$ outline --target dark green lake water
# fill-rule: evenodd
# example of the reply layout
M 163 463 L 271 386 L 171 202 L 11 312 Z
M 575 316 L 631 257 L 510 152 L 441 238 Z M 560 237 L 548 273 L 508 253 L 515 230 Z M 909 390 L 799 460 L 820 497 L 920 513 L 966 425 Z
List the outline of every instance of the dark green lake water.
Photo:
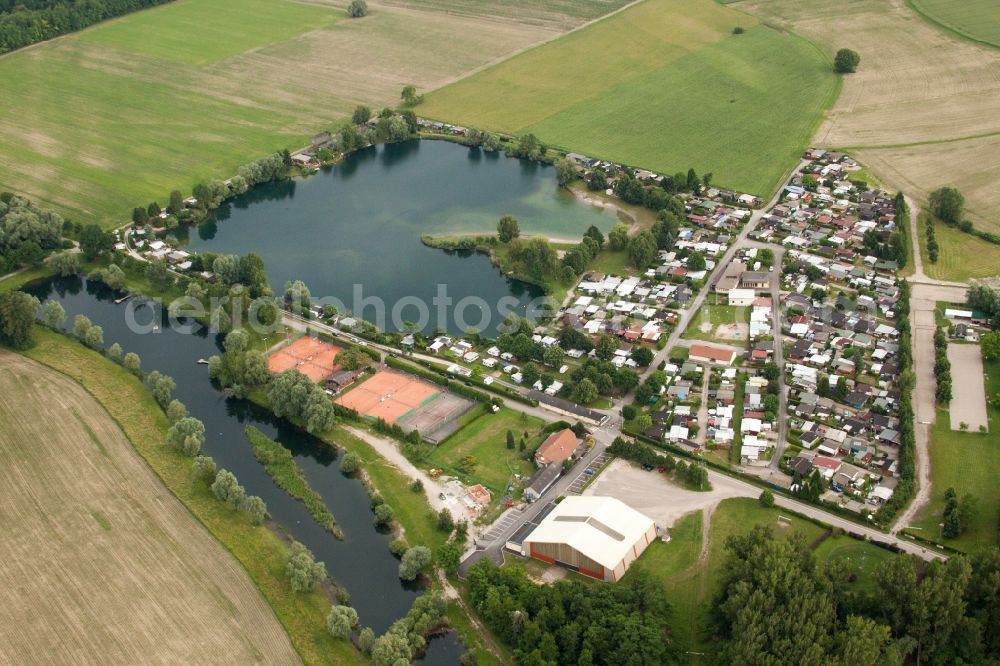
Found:
M 440 141 L 412 141 L 363 150 L 348 157 L 344 162 L 308 178 L 261 186 L 221 208 L 214 221 L 190 231 L 189 250 L 244 254 L 253 250 L 263 257 L 273 286 L 279 290 L 286 280 L 302 279 L 315 297 L 334 297 L 349 310 L 392 331 L 400 320 L 418 321 L 416 301 L 428 304 L 431 315 L 428 330 L 438 325 L 456 333 L 471 325 L 491 335 L 502 319 L 497 304 L 506 296 L 508 309 L 526 315 L 529 301 L 542 295 L 537 287 L 505 278 L 485 256 L 442 252 L 422 245 L 420 235 L 495 233 L 496 221 L 506 213 L 519 218 L 522 233 L 578 240 L 592 223 L 607 232 L 617 221 L 613 212 L 596 210 L 557 187 L 553 168 Z M 459 322 L 452 308 L 443 322 L 432 299 L 444 288 L 453 305 L 474 297 L 486 303 L 468 303 Z M 359 297 L 378 297 L 384 304 L 382 322 L 374 305 L 362 306 Z M 490 324 L 478 326 L 482 307 L 490 310 Z M 395 323 L 392 308 L 399 307 Z

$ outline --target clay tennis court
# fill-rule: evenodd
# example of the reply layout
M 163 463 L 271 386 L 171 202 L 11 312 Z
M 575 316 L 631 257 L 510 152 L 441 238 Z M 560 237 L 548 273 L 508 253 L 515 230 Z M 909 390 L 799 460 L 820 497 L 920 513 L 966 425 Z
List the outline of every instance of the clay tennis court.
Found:
M 399 418 L 443 393 L 443 390 L 423 381 L 404 374 L 387 370 L 380 370 L 371 377 L 336 400 L 338 404 L 355 410 L 359 413 L 374 418 L 380 418 L 391 424 L 396 423 Z
M 305 336 L 274 352 L 268 359 L 268 367 L 272 372 L 279 373 L 291 369 L 297 370 L 318 383 L 324 381 L 332 375 L 336 367 L 335 358 L 343 350 L 336 346 L 313 337 Z

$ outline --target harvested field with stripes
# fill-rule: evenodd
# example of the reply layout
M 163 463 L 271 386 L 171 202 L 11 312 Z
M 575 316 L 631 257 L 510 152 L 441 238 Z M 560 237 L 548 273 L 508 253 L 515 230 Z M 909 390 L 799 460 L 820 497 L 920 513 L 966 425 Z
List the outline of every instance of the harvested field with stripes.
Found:
M 63 375 L 17 355 L 0 351 L 0 516 L 6 537 L 0 542 L 0 587 L 6 591 L 0 610 L 0 663 L 293 663 L 299 660 L 284 630 L 241 566 L 160 482 L 104 409 L 82 388 Z

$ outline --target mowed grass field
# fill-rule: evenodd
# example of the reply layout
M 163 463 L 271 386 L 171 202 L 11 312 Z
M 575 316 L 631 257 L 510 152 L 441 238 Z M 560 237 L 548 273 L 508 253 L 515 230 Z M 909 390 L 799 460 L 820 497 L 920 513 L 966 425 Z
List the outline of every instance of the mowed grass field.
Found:
M 712 172 L 717 185 L 768 195 L 812 135 L 825 110 L 834 100 L 839 86 L 826 57 L 801 38 L 764 27 L 751 17 L 708 0 L 647 0 L 592 25 L 528 51 L 429 95 L 421 112 L 430 117 L 517 134 L 533 132 L 546 142 L 572 151 L 671 173 L 694 167 L 699 173 Z M 738 24 L 747 30 L 742 36 L 731 33 Z
M 996 482 L 995 473 L 1000 466 L 1000 424 L 997 420 L 999 409 L 994 405 L 988 405 L 989 433 L 952 431 L 948 409 L 939 409 L 931 433 L 930 453 L 931 461 L 931 501 L 918 515 L 916 525 L 923 529 L 913 532 L 929 539 L 938 539 L 944 508 L 944 491 L 950 487 L 955 488 L 960 498 L 970 492 L 976 499 L 976 512 L 969 530 L 957 539 L 946 539 L 941 542 L 967 552 L 996 545 L 1000 531 L 1000 491 Z M 1000 361 L 984 361 L 987 397 L 1000 394 Z
M 909 0 L 910 5 L 928 19 L 967 38 L 1000 47 L 1000 4 L 995 0 L 962 0 L 958 3 L 954 0 Z
M 932 264 L 928 258 L 926 242 L 926 227 L 922 215 L 918 230 L 924 273 L 929 277 L 936 279 L 963 282 L 973 278 L 984 278 L 1000 276 L 1000 246 L 995 245 L 940 222 L 935 225 L 935 237 L 939 245 L 938 261 Z
M 518 443 L 527 432 L 530 447 L 530 439 L 539 433 L 544 424 L 541 419 L 509 408 L 503 408 L 496 414 L 489 413 L 478 416 L 453 435 L 435 447 L 424 463 L 428 466 L 442 468 L 468 482 L 480 483 L 489 488 L 495 501 L 500 499 L 512 474 L 517 472 L 526 478 L 534 472 L 533 462 L 523 460 L 517 446 L 512 450 L 506 448 L 506 432 L 511 429 Z M 457 468 L 467 455 L 476 462 L 472 473 L 463 473 Z M 473 413 L 479 414 L 478 406 L 473 412 L 461 418 L 466 422 Z
M 589 21 L 615 10 L 628 3 L 628 0 L 504 0 L 500 2 L 485 2 L 481 0 L 401 0 L 399 4 L 450 13 L 473 16 L 486 16 L 504 20 L 514 20 L 520 22 L 551 27 L 566 28 L 574 27 L 582 21 Z
M 0 189 L 24 193 L 75 221 L 113 227 L 126 223 L 133 207 L 155 200 L 163 204 L 173 188 L 188 193 L 197 182 L 231 177 L 239 166 L 278 149 L 302 147 L 315 132 L 336 128 L 360 102 L 375 108 L 396 105 L 403 85 L 414 84 L 422 91 L 431 90 L 509 54 L 560 34 L 587 17 L 562 13 L 558 2 L 548 4 L 544 22 L 528 11 L 524 22 L 494 17 L 492 3 L 462 14 L 416 1 L 382 5 L 373 2 L 368 17 L 349 20 L 342 9 L 346 2 L 279 0 L 178 0 L 0 57 L 0 85 L 5 95 L 0 111 Z M 586 5 L 600 9 L 616 5 L 594 0 Z
M 6 591 L 0 610 L 0 663 L 123 663 L 152 662 L 217 663 L 291 663 L 299 659 L 280 623 L 241 566 L 162 484 L 132 447 L 113 419 L 91 396 L 69 378 L 21 356 L 0 350 L 0 490 L 5 537 L 0 542 L 0 585 Z

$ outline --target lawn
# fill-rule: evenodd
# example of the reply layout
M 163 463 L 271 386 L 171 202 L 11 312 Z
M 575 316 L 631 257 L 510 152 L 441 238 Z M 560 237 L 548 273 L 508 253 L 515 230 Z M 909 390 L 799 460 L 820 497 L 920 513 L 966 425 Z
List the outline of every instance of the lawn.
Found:
M 495 502 L 500 499 L 512 474 L 517 473 L 526 478 L 535 471 L 531 462 L 523 460 L 517 447 L 512 450 L 506 448 L 506 431 L 512 431 L 518 443 L 525 432 L 529 433 L 529 439 L 537 434 L 545 424 L 541 419 L 509 408 L 502 408 L 498 414 L 486 414 L 479 416 L 443 442 L 437 445 L 425 461 L 425 465 L 442 469 L 461 478 L 465 482 L 480 483 L 491 490 Z M 463 472 L 460 468 L 462 460 L 469 455 L 475 464 L 470 472 Z M 478 409 L 462 418 L 469 419 Z
M 998 523 L 1000 519 L 1000 490 L 996 482 L 995 473 L 1000 467 L 1000 424 L 996 419 L 999 409 L 992 405 L 988 407 L 990 422 L 990 433 L 951 431 L 948 409 L 939 409 L 931 433 L 930 453 L 931 459 L 931 503 L 921 511 L 915 524 L 920 530 L 913 532 L 929 539 L 939 539 L 940 524 L 944 506 L 943 494 L 948 487 L 955 488 L 959 496 L 971 493 L 977 500 L 977 510 L 969 530 L 957 539 L 946 539 L 941 543 L 970 553 L 979 548 L 996 545 L 998 538 Z M 1000 361 L 984 361 L 987 397 L 1000 394 Z
M 819 545 L 814 552 L 818 564 L 822 565 L 826 562 L 841 560 L 845 561 L 856 573 L 856 579 L 849 585 L 855 592 L 864 592 L 873 590 L 875 583 L 873 573 L 877 565 L 893 556 L 892 552 L 869 543 L 843 537 L 829 538 Z
M 1000 48 L 1000 9 L 995 0 L 963 0 L 959 3 L 952 0 L 908 0 L 908 4 L 930 21 L 966 38 Z
M 82 385 L 114 418 L 139 453 L 170 490 L 241 563 L 288 633 L 296 650 L 306 663 L 355 663 L 359 655 L 349 644 L 334 640 L 326 630 L 325 620 L 330 604 L 323 593 L 297 594 L 291 591 L 284 572 L 287 548 L 279 537 L 267 529 L 252 527 L 244 518 L 216 500 L 206 485 L 190 475 L 190 461 L 166 445 L 164 439 L 168 424 L 165 416 L 141 382 L 122 368 L 64 336 L 36 327 L 35 332 L 37 343 L 26 355 L 65 374 Z
M 5 92 L 0 115 L 0 189 L 23 193 L 74 221 L 113 227 L 127 223 L 132 207 L 164 202 L 173 188 L 188 193 L 197 182 L 231 177 L 239 166 L 282 148 L 298 149 L 316 132 L 338 126 L 359 102 L 378 108 L 397 103 L 402 85 L 412 83 L 424 92 L 511 52 L 557 35 L 561 28 L 438 11 L 413 11 L 402 4 L 382 5 L 362 20 L 346 20 L 344 12 L 327 4 L 276 0 L 178 0 L 0 57 L 0 86 Z
M 637 274 L 637 270 L 631 263 L 627 250 L 617 250 L 604 249 L 587 265 L 587 270 L 618 276 Z
M 513 133 L 533 132 L 548 143 L 586 154 L 671 173 L 694 167 L 699 173 L 712 172 L 717 185 L 768 195 L 808 142 L 824 111 L 834 102 L 839 85 L 826 58 L 803 39 L 758 25 L 754 18 L 708 0 L 648 0 L 600 22 L 515 57 L 429 95 L 421 112 L 431 117 Z M 745 35 L 731 34 L 736 24 L 745 27 Z
M 974 278 L 996 277 L 1000 272 L 1000 245 L 996 245 L 939 222 L 935 226 L 935 237 L 939 245 L 939 254 L 937 263 L 931 263 L 927 257 L 925 213 L 921 213 L 918 229 L 924 271 L 927 276 L 936 279 L 964 282 Z
M 31 282 L 44 279 L 50 277 L 54 274 L 52 269 L 45 265 L 36 268 L 32 268 L 24 270 L 15 274 L 11 274 L 0 281 L 0 293 L 16 290 Z

